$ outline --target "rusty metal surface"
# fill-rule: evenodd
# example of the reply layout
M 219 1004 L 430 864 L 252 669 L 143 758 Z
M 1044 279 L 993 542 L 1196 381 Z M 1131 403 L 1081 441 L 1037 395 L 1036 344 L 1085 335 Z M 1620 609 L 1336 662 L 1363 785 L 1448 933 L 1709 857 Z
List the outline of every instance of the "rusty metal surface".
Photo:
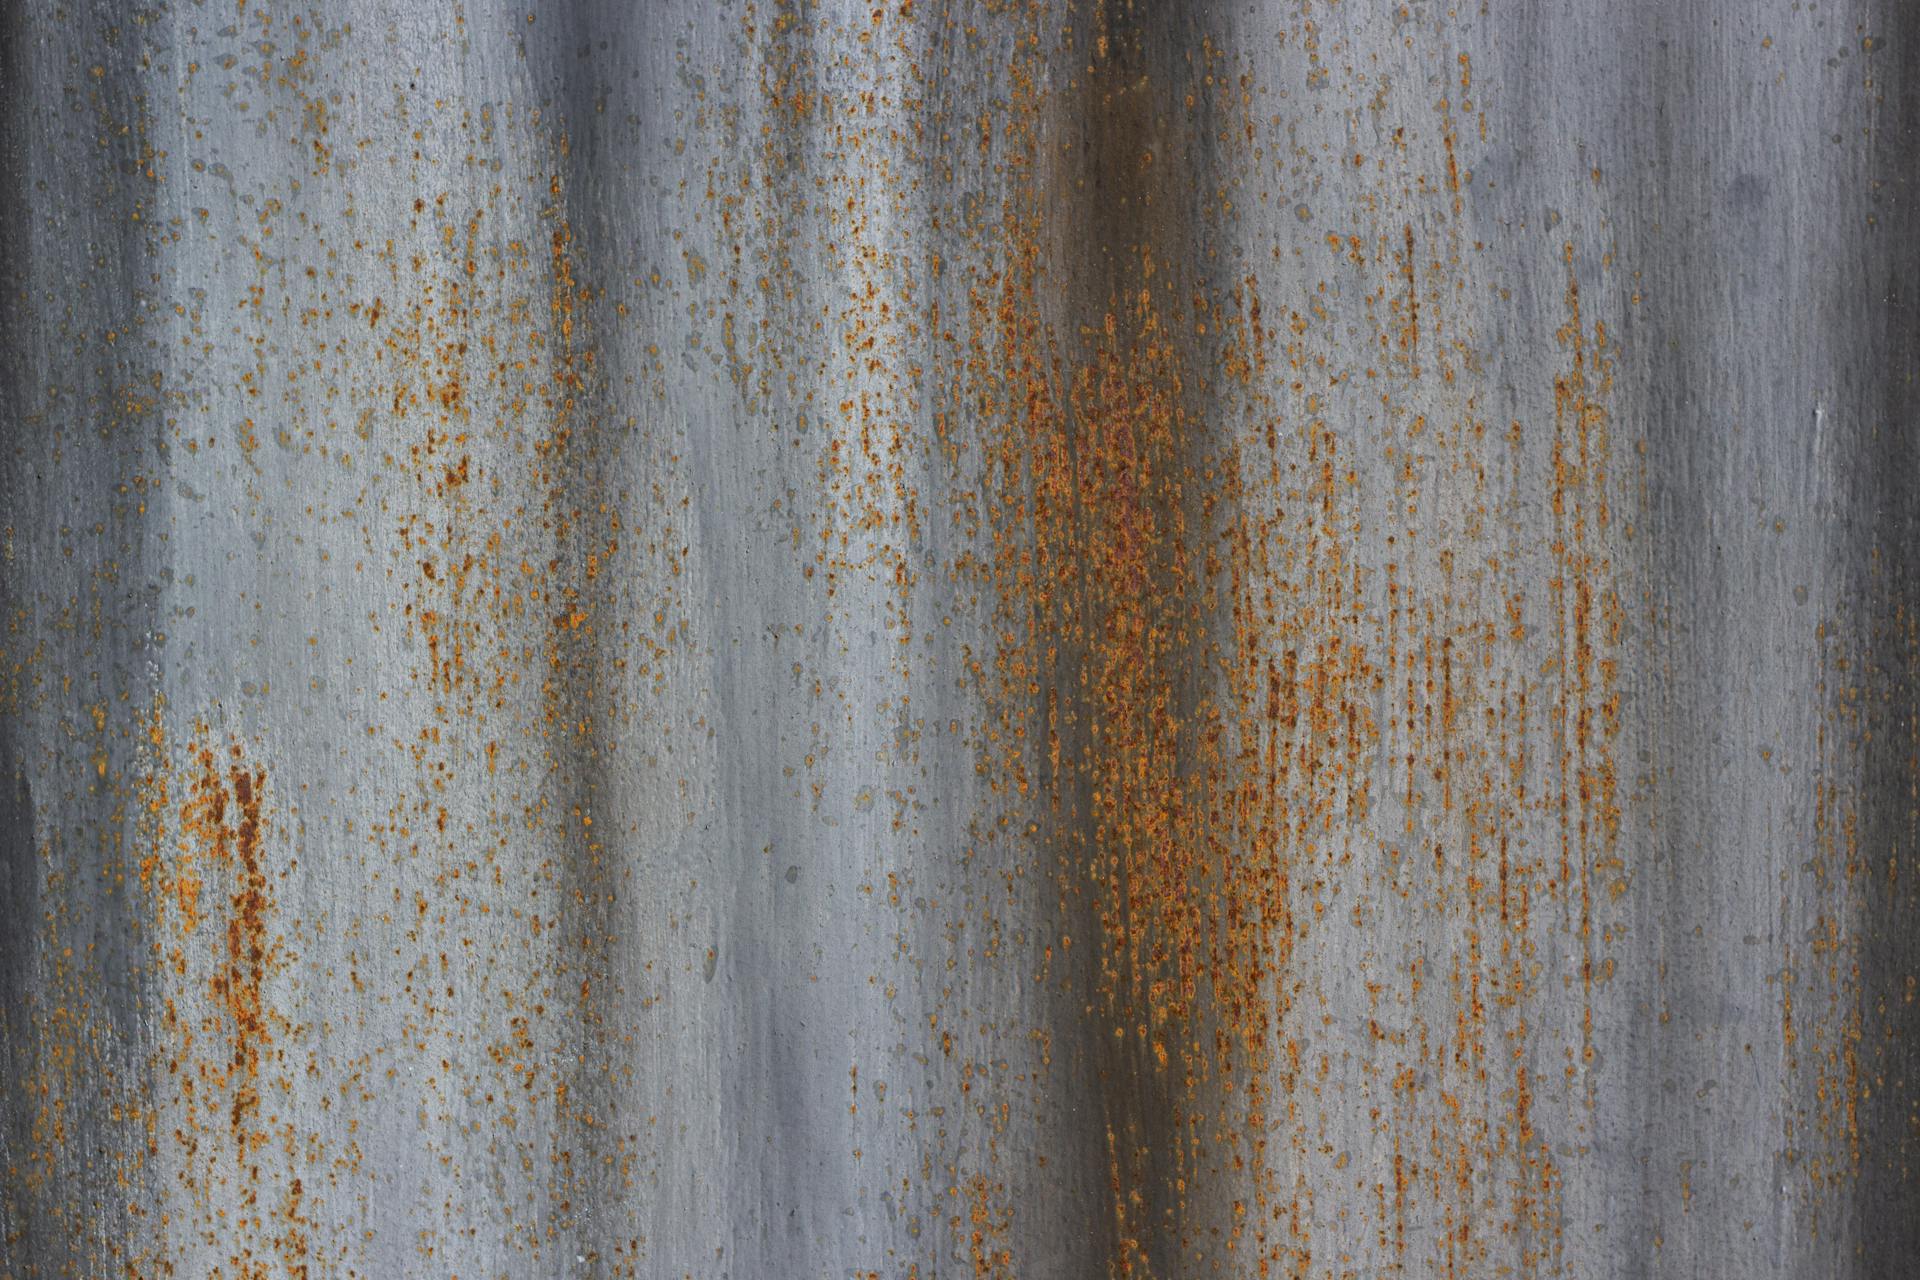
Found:
M 4 14 L 4 449 L 0 449 L 1 1273 L 8 1276 L 1901 1276 L 1920 1253 L 1920 602 L 1916 590 L 1916 22 L 1895 1 L 1527 4 L 878 3 L 22 4 Z

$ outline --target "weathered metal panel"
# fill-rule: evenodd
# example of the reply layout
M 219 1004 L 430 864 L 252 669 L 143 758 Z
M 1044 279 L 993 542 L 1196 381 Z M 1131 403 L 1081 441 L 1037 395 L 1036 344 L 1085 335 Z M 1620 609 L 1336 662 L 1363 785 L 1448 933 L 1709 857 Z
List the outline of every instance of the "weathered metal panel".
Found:
M 1920 615 L 1915 612 L 1915 20 L 1900 3 L 1596 4 L 686 3 L 28 4 L 5 14 L 5 449 L 0 454 L 0 829 L 6 878 L 0 1272 L 12 1276 L 1893 1276 L 1920 1254 L 1920 955 Z

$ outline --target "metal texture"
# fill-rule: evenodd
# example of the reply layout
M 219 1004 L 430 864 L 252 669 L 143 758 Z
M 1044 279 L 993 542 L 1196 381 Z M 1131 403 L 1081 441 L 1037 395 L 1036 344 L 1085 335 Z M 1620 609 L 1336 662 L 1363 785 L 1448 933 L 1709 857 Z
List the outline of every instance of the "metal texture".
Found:
M 437 4 L 22 1 L 4 15 L 4 450 L 0 452 L 0 856 L 4 861 L 0 1273 L 14 1277 L 1901 1276 L 1920 1254 L 1920 602 L 1915 575 L 1918 9 L 1894 0 L 1482 4 L 676 0 Z

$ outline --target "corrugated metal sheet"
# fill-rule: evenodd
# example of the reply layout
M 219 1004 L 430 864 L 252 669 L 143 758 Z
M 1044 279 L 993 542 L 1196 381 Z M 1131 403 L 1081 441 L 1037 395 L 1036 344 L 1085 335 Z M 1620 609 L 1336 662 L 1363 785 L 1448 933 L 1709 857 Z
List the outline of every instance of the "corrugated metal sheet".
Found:
M 5 12 L 5 448 L 0 453 L 0 829 L 6 877 L 0 1271 L 9 1276 L 1897 1276 L 1919 1252 L 1920 601 L 1916 596 L 1916 21 L 1894 0 L 1519 4 L 1019 2 L 342 4 L 24 2 Z

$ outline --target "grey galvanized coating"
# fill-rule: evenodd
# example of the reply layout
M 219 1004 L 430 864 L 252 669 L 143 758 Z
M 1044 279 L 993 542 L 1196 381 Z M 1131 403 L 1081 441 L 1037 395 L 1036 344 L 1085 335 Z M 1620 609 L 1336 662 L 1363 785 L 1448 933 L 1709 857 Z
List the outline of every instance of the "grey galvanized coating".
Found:
M 26 3 L 4 13 L 4 450 L 0 450 L 1 1274 L 9 1276 L 1907 1276 L 1920 1255 L 1920 603 L 1915 576 L 1917 11 L 1901 3 L 896 3 Z

